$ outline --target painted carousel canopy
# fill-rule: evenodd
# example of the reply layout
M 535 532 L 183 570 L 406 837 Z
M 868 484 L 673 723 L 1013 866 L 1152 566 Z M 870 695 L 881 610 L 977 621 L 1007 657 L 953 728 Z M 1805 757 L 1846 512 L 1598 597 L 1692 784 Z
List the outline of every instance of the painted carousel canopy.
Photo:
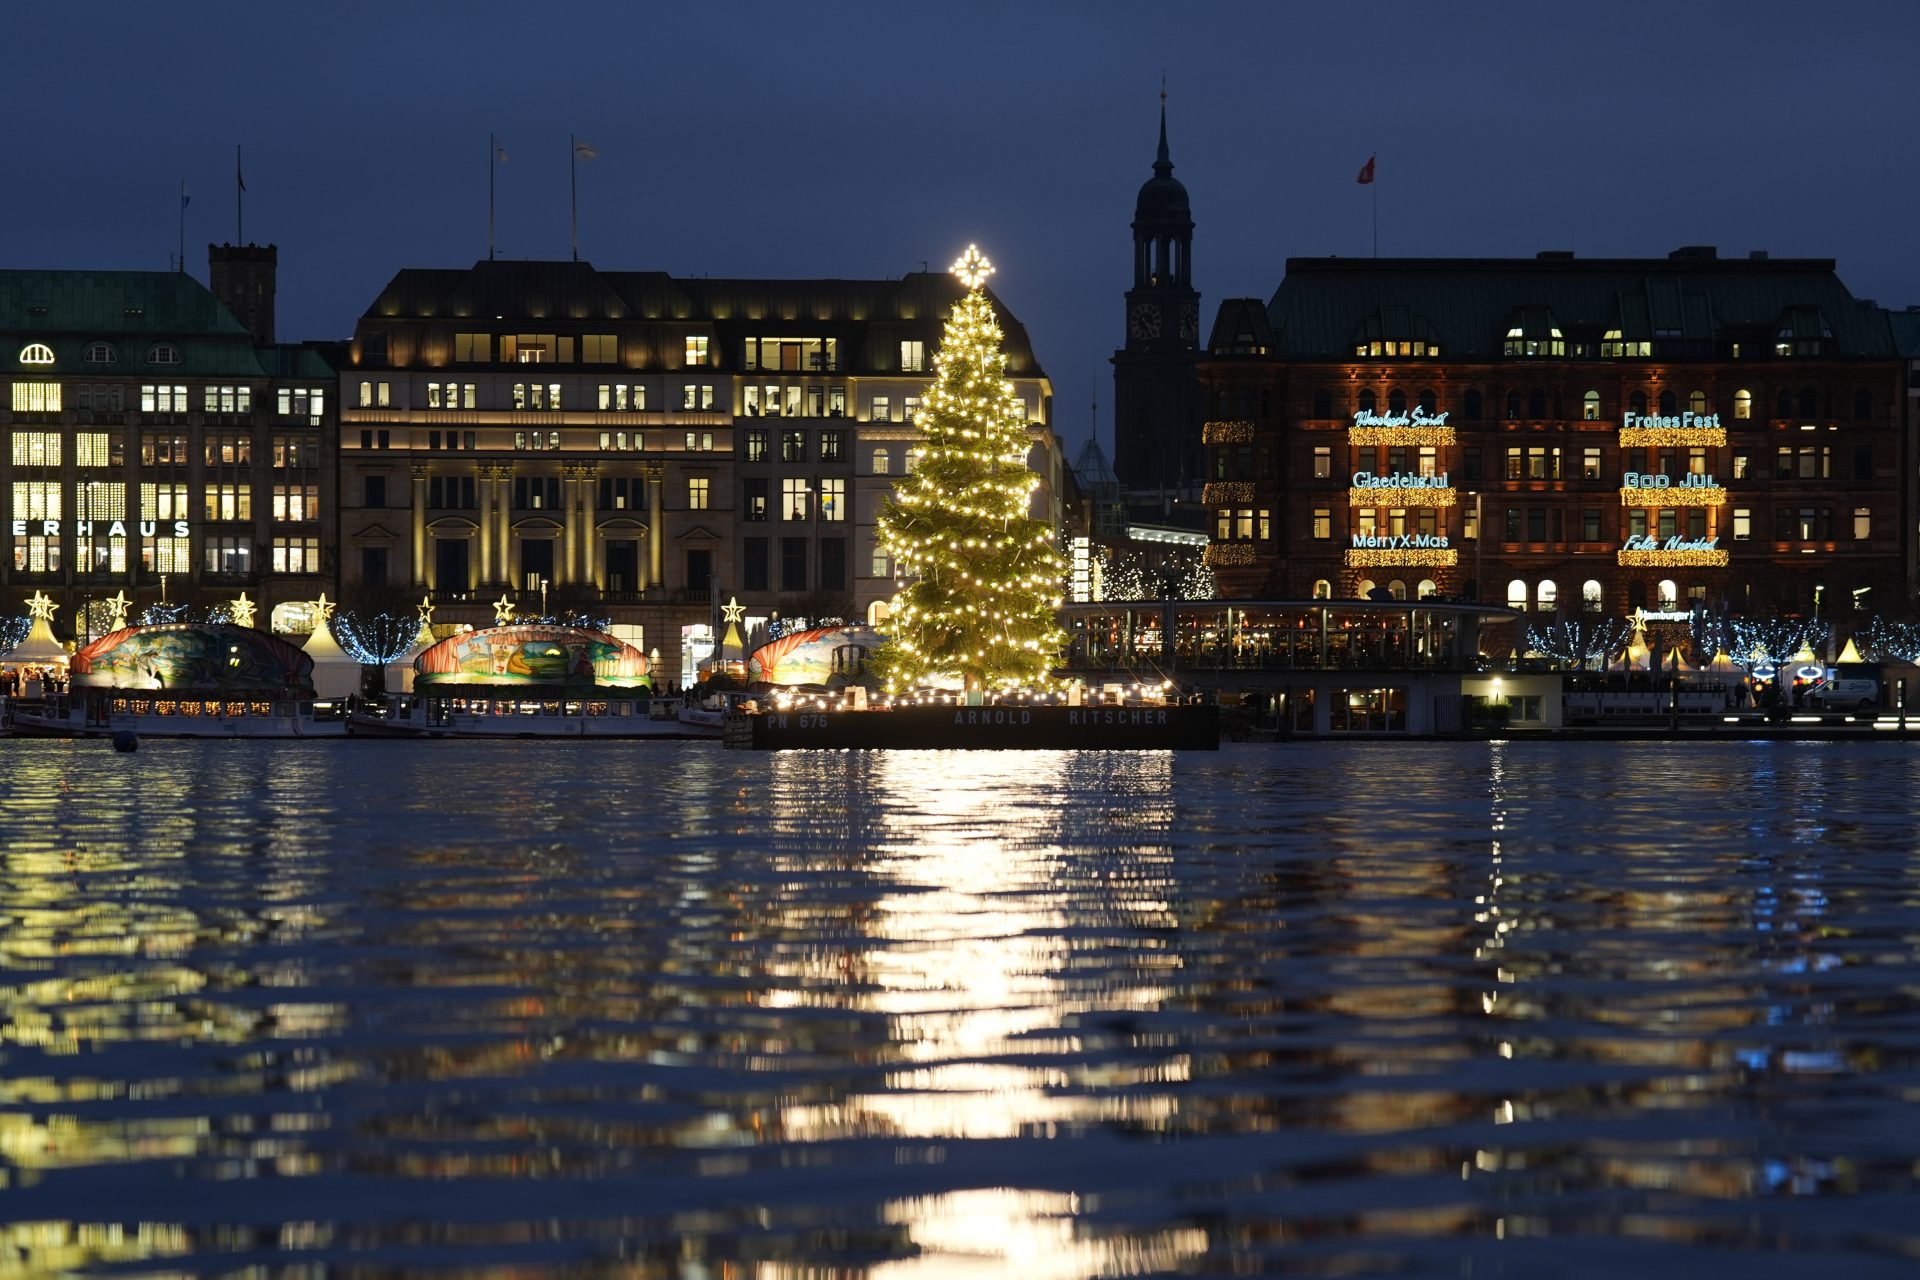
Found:
M 313 697 L 312 660 L 297 647 L 268 633 L 230 624 L 175 623 L 123 628 L 92 641 L 72 655 L 71 670 L 77 685 L 131 689 L 158 689 L 228 693 L 264 693 L 301 698 Z
M 761 645 L 748 659 L 747 674 L 749 681 L 785 685 L 827 684 L 836 674 L 847 679 L 859 674 L 869 653 L 884 643 L 884 636 L 867 626 L 843 626 L 797 631 Z
M 414 662 L 416 690 L 438 685 L 474 685 L 552 687 L 650 687 L 647 657 L 642 651 L 604 632 L 547 624 L 501 626 L 457 634 L 440 641 L 418 655 Z

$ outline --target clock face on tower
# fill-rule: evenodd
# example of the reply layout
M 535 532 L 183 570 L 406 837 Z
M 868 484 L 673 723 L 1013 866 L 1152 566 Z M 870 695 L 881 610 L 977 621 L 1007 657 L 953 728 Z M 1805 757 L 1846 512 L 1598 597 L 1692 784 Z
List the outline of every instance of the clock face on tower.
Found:
M 1161 331 L 1161 321 L 1158 307 L 1145 303 L 1133 305 L 1129 319 L 1129 334 L 1136 339 L 1149 340 L 1158 338 Z
M 1197 307 L 1191 303 L 1181 305 L 1179 316 L 1179 337 L 1184 340 L 1196 340 L 1198 336 L 1198 324 Z

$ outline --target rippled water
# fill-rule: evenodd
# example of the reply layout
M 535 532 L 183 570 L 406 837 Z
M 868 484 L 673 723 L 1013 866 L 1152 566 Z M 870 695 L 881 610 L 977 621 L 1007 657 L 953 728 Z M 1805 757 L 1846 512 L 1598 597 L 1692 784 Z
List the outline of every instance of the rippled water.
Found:
M 1448 1276 L 1910 1276 L 1920 1256 L 1916 811 L 1920 756 L 1900 745 L 1284 744 L 1201 754 L 729 754 L 710 744 L 151 743 L 127 757 L 98 744 L 0 742 L 0 1275 L 489 1272 L 741 1278 L 1236 1274 Z

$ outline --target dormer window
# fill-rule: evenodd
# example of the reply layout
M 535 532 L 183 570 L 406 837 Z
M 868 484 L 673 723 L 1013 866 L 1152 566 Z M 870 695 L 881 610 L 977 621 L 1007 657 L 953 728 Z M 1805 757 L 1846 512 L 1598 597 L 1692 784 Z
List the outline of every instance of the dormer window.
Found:
M 1776 335 L 1775 356 L 1815 356 L 1825 353 L 1834 335 L 1818 307 L 1798 307 L 1792 309 L 1784 316 Z
M 116 349 L 110 344 L 103 342 L 95 342 L 87 345 L 83 351 L 83 363 L 90 365 L 104 365 L 117 363 L 118 357 Z
M 1543 334 L 1527 335 L 1521 327 L 1515 326 L 1506 332 L 1503 354 L 1510 357 L 1563 357 L 1567 351 L 1562 331 L 1557 327 L 1551 327 Z
M 147 352 L 147 362 L 156 365 L 177 365 L 181 363 L 181 355 L 178 347 L 170 343 L 155 343 Z
M 1355 353 L 1357 357 L 1436 357 L 1440 354 L 1438 346 L 1421 340 L 1372 340 L 1356 344 Z
M 55 355 L 50 347 L 42 343 L 32 343 L 25 346 L 19 353 L 19 363 L 23 365 L 49 366 L 55 363 Z
M 1621 329 L 1613 328 L 1605 331 L 1601 344 L 1601 358 L 1606 359 L 1629 358 L 1651 358 L 1651 340 L 1625 340 Z

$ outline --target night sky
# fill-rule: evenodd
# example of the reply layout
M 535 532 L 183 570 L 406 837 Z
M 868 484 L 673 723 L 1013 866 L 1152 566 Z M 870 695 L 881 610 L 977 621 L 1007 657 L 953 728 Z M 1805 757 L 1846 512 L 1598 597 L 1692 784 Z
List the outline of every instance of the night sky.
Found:
M 1370 252 L 1368 191 L 1353 179 L 1377 151 L 1382 254 L 1661 256 L 1683 244 L 1833 258 L 1855 293 L 1895 307 L 1920 302 L 1912 84 L 1920 4 L 1364 4 L 1028 3 L 904 4 L 35 5 L 7 9 L 6 266 L 166 268 L 176 245 L 179 181 L 188 182 L 187 265 L 204 280 L 206 242 L 234 237 L 234 144 L 245 145 L 246 236 L 280 246 L 279 328 L 282 338 L 340 338 L 399 267 L 460 267 L 486 255 L 488 132 L 498 132 L 510 158 L 498 171 L 498 246 L 502 257 L 567 257 L 569 132 L 599 151 L 579 172 L 582 257 L 604 268 L 737 277 L 888 277 L 950 260 L 974 240 L 1001 266 L 993 285 L 1027 326 L 1056 390 L 1055 424 L 1077 452 L 1097 388 L 1102 442 L 1111 444 L 1111 351 L 1121 340 L 1133 199 L 1152 162 L 1161 74 L 1167 75 L 1172 158 L 1192 197 L 1204 332 L 1221 297 L 1272 294 L 1287 257 Z

